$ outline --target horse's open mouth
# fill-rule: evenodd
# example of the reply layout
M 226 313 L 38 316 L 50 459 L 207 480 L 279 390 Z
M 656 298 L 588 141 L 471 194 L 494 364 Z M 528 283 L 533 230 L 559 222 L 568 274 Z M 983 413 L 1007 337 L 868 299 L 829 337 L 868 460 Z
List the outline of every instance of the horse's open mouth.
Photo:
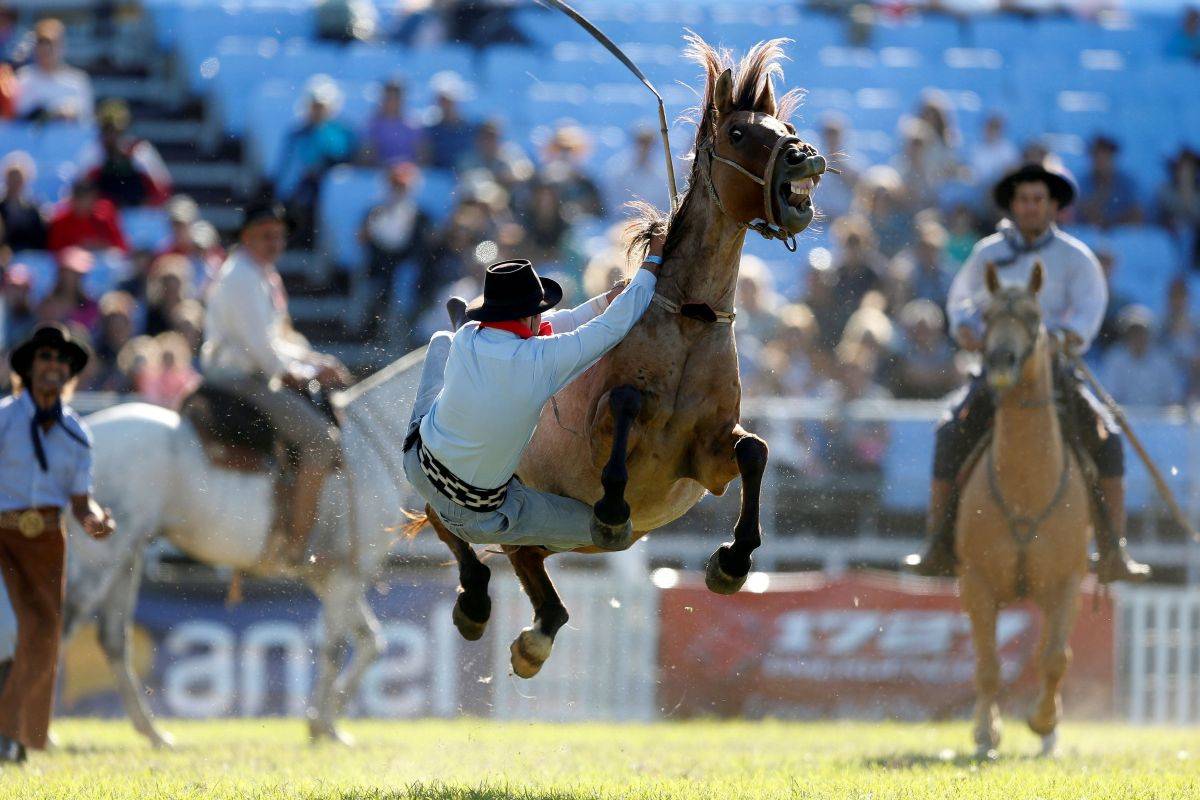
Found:
M 804 230 L 811 222 L 815 213 L 812 196 L 819 182 L 819 175 L 811 175 L 804 178 L 795 178 L 788 180 L 781 180 L 776 191 L 776 199 L 780 212 L 777 217 L 780 226 L 792 234 L 797 234 Z

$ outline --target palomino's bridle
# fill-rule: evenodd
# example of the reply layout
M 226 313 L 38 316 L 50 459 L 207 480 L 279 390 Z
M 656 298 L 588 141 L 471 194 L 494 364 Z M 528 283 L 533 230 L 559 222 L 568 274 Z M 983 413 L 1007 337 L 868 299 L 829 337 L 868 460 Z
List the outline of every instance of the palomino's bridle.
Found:
M 699 169 L 710 197 L 721 211 L 740 226 L 755 231 L 767 239 L 777 239 L 783 242 L 789 251 L 795 252 L 797 248 L 796 237 L 777 223 L 773 209 L 775 200 L 772 196 L 773 180 L 780 155 L 791 145 L 797 145 L 805 157 L 818 159 L 818 169 L 813 175 L 821 175 L 827 171 L 827 164 L 814 147 L 794 135 L 783 135 L 776 140 L 767 162 L 763 176 L 757 176 L 735 161 L 718 155 L 715 150 L 715 131 L 707 142 L 698 148 L 697 157 L 703 159 Z M 746 224 L 736 219 L 725 207 L 717 191 L 711 175 L 714 162 L 718 162 L 732 168 L 739 173 L 762 187 L 765 218 L 757 218 Z

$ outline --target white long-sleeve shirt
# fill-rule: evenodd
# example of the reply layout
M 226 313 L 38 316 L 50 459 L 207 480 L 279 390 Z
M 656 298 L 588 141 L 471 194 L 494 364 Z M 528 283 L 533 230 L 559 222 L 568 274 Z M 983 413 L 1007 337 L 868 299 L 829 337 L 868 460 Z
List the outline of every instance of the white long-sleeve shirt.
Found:
M 947 303 L 947 311 L 953 331 L 964 325 L 982 334 L 982 311 L 986 307 L 990 296 L 986 286 L 986 266 L 995 261 L 1001 284 L 1027 286 L 1034 264 L 1039 261 L 1043 264 L 1044 281 L 1039 297 L 1045 324 L 1050 331 L 1068 331 L 1082 338 L 1081 351 L 1086 351 L 1099 331 L 1108 303 L 1108 289 L 1103 271 L 1092 251 L 1083 243 L 1052 225 L 1043 237 L 1029 246 L 1010 221 L 1004 220 L 996 233 L 979 241 L 953 281 Z
M 281 291 L 274 288 L 267 270 L 255 263 L 246 251 L 239 248 L 226 260 L 209 291 L 205 325 L 205 339 L 201 354 L 202 367 L 206 374 L 228 377 L 260 376 L 269 380 L 291 369 L 306 369 L 309 350 L 303 344 L 289 337 L 291 328 Z
M 510 332 L 469 323 L 455 333 L 446 367 L 443 389 L 422 422 L 420 432 L 424 446 L 458 478 L 478 488 L 489 489 L 503 486 L 514 474 L 522 454 L 536 428 L 543 407 L 550 398 L 620 342 L 643 315 L 653 296 L 657 278 L 647 270 L 640 270 L 625 289 L 606 309 L 601 296 L 573 309 L 554 312 L 542 316 L 556 329 L 553 335 L 522 339 Z
M 23 117 L 40 109 L 56 114 L 75 117 L 78 122 L 86 124 L 93 122 L 94 112 L 93 92 L 90 79 L 84 71 L 63 65 L 49 74 L 35 64 L 29 64 L 16 71 L 19 88 L 16 111 L 18 116 Z

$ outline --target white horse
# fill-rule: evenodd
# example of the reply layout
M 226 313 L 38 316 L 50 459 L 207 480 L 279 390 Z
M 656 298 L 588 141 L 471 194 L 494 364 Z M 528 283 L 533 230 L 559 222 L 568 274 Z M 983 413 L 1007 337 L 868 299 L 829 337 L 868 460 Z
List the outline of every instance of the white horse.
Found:
M 139 586 L 144 547 L 160 533 L 179 549 L 203 563 L 245 570 L 256 569 L 273 519 L 274 476 L 233 471 L 213 466 L 206 458 L 193 427 L 174 412 L 142 403 L 125 403 L 88 417 L 94 438 L 96 496 L 101 504 L 113 509 L 118 532 L 108 541 L 96 542 L 72 527 L 66 610 L 67 636 L 82 623 L 96 618 L 101 644 L 135 728 L 157 746 L 170 746 L 171 738 L 157 729 L 131 665 L 129 632 Z M 349 741 L 335 728 L 335 719 L 382 648 L 380 625 L 366 601 L 366 590 L 377 579 L 406 519 L 403 511 L 416 498 L 402 472 L 402 446 L 424 350 L 408 355 L 334 399 L 344 416 L 342 440 L 344 466 L 326 481 L 318 521 L 312 535 L 313 549 L 333 556 L 330 568 L 300 576 L 321 601 L 323 626 L 317 677 L 308 711 L 310 737 Z M 352 657 L 341 672 L 337 667 L 347 646 L 354 648 Z

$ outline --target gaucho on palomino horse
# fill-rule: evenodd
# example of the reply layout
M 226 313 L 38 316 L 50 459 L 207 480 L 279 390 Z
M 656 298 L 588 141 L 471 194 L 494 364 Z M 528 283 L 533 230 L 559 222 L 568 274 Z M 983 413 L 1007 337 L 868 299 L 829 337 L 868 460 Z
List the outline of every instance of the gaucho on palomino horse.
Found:
M 222 267 L 209 292 L 202 360 L 205 384 L 184 403 L 183 416 L 190 418 L 207 445 L 215 443 L 271 455 L 276 442 L 282 445 L 284 485 L 291 489 L 277 494 L 276 520 L 263 557 L 264 564 L 297 567 L 305 560 L 308 538 L 315 524 L 323 483 L 340 459 L 339 434 L 332 414 L 312 401 L 325 390 L 344 387 L 349 374 L 336 358 L 313 351 L 291 325 L 285 290 L 275 264 L 286 246 L 287 223 L 284 208 L 275 202 L 257 202 L 246 207 L 238 245 Z
M 1044 264 L 1044 285 L 1039 296 L 1046 326 L 1059 343 L 1053 380 L 1070 445 L 1093 464 L 1096 478 L 1091 493 L 1099 511 L 1097 523 L 1098 579 L 1104 583 L 1120 580 L 1146 580 L 1151 570 L 1130 558 L 1125 548 L 1124 454 L 1121 433 L 1108 412 L 1084 385 L 1066 355 L 1080 355 L 1088 350 L 1100 327 L 1109 298 L 1103 273 L 1090 248 L 1054 225 L 1059 212 L 1072 203 L 1076 191 L 1068 178 L 1042 165 L 1028 164 L 1003 177 L 993 189 L 994 200 L 1007 214 L 996 233 L 978 242 L 952 284 L 948 301 L 948 316 L 960 347 L 973 352 L 981 351 L 982 314 L 991 297 L 986 283 L 987 267 L 992 264 L 1002 285 L 1027 285 L 1036 262 Z M 925 553 L 907 556 L 905 564 L 922 576 L 952 576 L 958 563 L 954 535 L 959 483 L 972 454 L 991 429 L 996 407 L 985 373 L 1013 365 L 986 363 L 956 398 L 937 430 Z

